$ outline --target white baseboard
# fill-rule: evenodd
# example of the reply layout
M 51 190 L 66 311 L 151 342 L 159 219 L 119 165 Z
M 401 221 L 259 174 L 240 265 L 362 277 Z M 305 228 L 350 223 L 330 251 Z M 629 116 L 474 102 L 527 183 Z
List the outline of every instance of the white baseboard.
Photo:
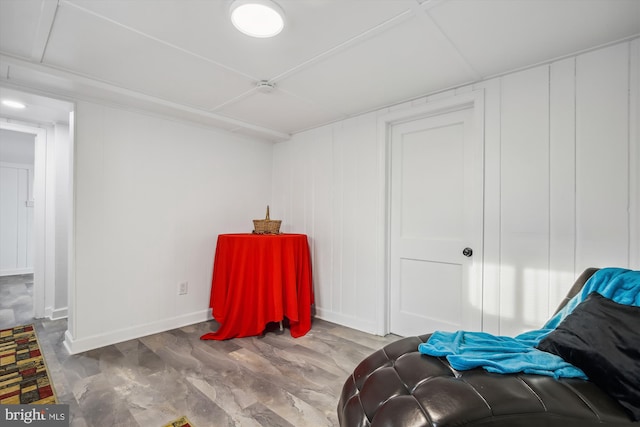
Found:
M 53 307 L 46 307 L 45 310 L 45 317 L 49 318 L 51 320 L 56 320 L 66 318 L 68 317 L 68 308 L 66 307 L 61 308 L 57 309 L 54 310 Z
M 201 322 L 207 321 L 213 319 L 210 315 L 211 309 L 201 311 L 161 320 L 154 322 L 109 332 L 84 338 L 76 339 L 67 330 L 65 334 L 64 346 L 70 354 L 75 354 L 129 340 L 166 331 Z
M 375 320 L 362 319 L 342 314 L 316 307 L 315 312 L 315 317 L 324 320 L 364 332 L 376 335 L 378 334 Z

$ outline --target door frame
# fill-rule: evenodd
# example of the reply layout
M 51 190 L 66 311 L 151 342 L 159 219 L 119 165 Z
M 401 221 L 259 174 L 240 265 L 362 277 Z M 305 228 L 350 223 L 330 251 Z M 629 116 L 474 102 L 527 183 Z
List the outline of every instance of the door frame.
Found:
M 394 125 L 466 109 L 472 109 L 472 115 L 474 126 L 471 133 L 476 141 L 481 144 L 482 186 L 484 190 L 484 90 L 481 89 L 454 95 L 407 108 L 392 111 L 378 117 L 378 159 L 380 175 L 383 179 L 379 194 L 380 206 L 377 228 L 378 232 L 378 259 L 376 276 L 380 278 L 376 284 L 376 334 L 385 336 L 390 330 L 390 287 L 391 283 L 390 270 L 391 172 L 391 155 L 392 129 Z M 482 284 L 483 259 L 481 250 L 477 260 L 476 267 L 472 273 L 478 283 Z M 484 211 L 480 220 L 481 243 L 484 239 Z
M 33 288 L 33 318 L 41 318 L 45 317 L 45 296 L 47 287 L 53 287 L 53 277 L 46 276 L 46 264 L 53 262 L 53 254 L 47 254 L 46 247 L 46 241 L 47 233 L 51 234 L 52 230 L 47 230 L 46 217 L 46 187 L 45 183 L 46 173 L 47 130 L 35 125 L 14 123 L 0 120 L 0 129 L 35 135 L 35 156 L 33 192 L 32 196 L 37 201 L 34 205 L 34 220 L 32 232 L 34 237 L 33 262 L 34 283 Z
M 22 169 L 27 171 L 28 178 L 27 179 L 27 199 L 22 202 L 34 202 L 33 193 L 34 187 L 33 183 L 34 177 L 34 165 L 30 164 L 6 162 L 0 161 L 0 168 L 5 168 Z M 33 265 L 31 268 L 4 270 L 0 270 L 0 277 L 5 276 L 27 274 L 33 274 Z M 33 263 L 34 253 L 35 239 L 27 242 L 31 247 L 32 264 Z M 34 220 L 32 215 L 32 219 L 29 231 L 33 237 Z M 35 135 L 34 137 L 34 147 L 35 145 Z

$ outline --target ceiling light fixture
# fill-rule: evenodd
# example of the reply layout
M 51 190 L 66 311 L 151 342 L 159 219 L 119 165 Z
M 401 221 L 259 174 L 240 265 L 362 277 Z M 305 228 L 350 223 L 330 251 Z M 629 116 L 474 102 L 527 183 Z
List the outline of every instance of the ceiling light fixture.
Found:
M 9 100 L 2 100 L 2 104 L 8 107 L 18 109 L 22 109 L 26 108 L 26 105 L 23 103 L 17 101 Z
M 243 33 L 252 37 L 265 38 L 272 37 L 280 33 L 284 27 L 284 12 L 277 4 L 269 0 L 236 0 L 231 3 L 230 11 L 231 21 L 236 28 Z

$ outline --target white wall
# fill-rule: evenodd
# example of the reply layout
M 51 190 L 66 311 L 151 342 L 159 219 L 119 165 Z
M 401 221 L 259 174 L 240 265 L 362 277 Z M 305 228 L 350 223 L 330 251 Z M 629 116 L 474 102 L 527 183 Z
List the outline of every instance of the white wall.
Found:
M 69 279 L 68 274 L 68 258 L 69 208 L 71 204 L 69 191 L 70 187 L 71 155 L 72 144 L 68 124 L 54 124 L 54 155 L 55 175 L 54 179 L 55 202 L 53 219 L 54 246 L 53 250 L 54 254 L 53 268 L 55 291 L 50 301 L 51 307 L 49 316 L 54 319 L 67 316 Z
M 379 207 L 381 202 L 379 189 L 384 183 L 384 176 L 380 174 L 380 166 L 378 157 L 376 112 L 296 135 L 290 141 L 276 144 L 274 154 L 274 181 L 272 218 L 283 219 L 282 231 L 305 233 L 309 238 L 313 270 L 316 311 L 318 317 L 368 331 L 374 331 L 378 315 L 378 296 L 372 289 L 378 280 L 378 257 L 382 242 L 378 242 Z
M 33 165 L 34 163 L 35 150 L 34 145 L 34 136 L 31 134 L 4 129 L 0 129 L 0 161 L 4 162 Z
M 44 266 L 44 316 L 51 318 L 64 317 L 65 313 L 58 310 L 54 315 L 57 285 L 56 280 L 56 249 L 57 245 L 56 222 L 65 218 L 57 218 L 57 189 L 56 176 L 58 172 L 57 157 L 57 142 L 55 127 L 50 124 L 44 126 L 46 138 L 45 148 L 35 156 L 44 155 L 44 163 L 37 173 L 44 176 L 44 191 L 41 198 L 36 203 L 45 203 L 44 216 L 43 240 L 44 244 L 43 260 Z M 67 285 L 59 283 L 61 289 Z
M 317 316 L 376 334 L 381 295 L 376 295 L 377 270 L 386 253 L 375 226 L 384 207 L 385 165 L 377 134 L 378 115 L 471 90 L 485 90 L 485 107 L 484 330 L 507 335 L 538 327 L 546 320 L 577 275 L 587 266 L 616 266 L 640 269 L 638 190 L 640 140 L 638 134 L 640 39 L 628 42 L 415 101 L 302 133 L 274 147 L 273 216 L 282 219 L 285 231 L 308 232 L 312 247 Z
M 220 131 L 86 102 L 76 104 L 74 138 L 75 189 L 74 230 L 69 319 L 65 345 L 73 353 L 209 319 L 209 300 L 214 252 L 218 233 L 250 232 L 253 218 L 263 213 L 271 194 L 272 144 Z M 189 295 L 178 296 L 178 283 L 189 282 Z
M 24 203 L 33 199 L 33 179 L 35 147 L 35 135 L 10 130 L 0 129 L 0 167 L 2 176 L 0 180 L 2 187 L 0 194 L 0 275 L 9 275 L 33 273 L 33 207 Z

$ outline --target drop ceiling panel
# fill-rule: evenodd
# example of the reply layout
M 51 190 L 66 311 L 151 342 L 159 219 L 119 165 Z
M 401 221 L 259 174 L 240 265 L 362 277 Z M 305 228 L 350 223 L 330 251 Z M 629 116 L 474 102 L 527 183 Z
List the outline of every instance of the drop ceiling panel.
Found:
M 485 77 L 553 59 L 602 44 L 605 40 L 614 41 L 640 33 L 640 0 L 561 0 L 551 1 L 529 0 L 459 0 L 443 2 L 431 9 L 429 13 L 473 67 Z
M 0 50 L 9 53 L 24 57 L 30 57 L 35 37 L 37 33 L 42 0 L 0 0 Z
M 640 35 L 640 0 L 276 0 L 285 10 L 287 25 L 281 34 L 271 39 L 253 39 L 235 30 L 227 19 L 230 0 L 0 0 L 0 84 L 69 100 L 86 100 L 138 109 L 275 140 L 287 139 L 286 134 L 426 95 L 624 39 Z M 257 80 L 274 80 L 278 89 L 267 96 L 254 89 Z
M 380 107 L 422 95 L 430 92 L 471 81 L 473 77 L 465 65 L 447 43 L 433 23 L 414 17 L 404 23 L 331 56 L 321 62 L 301 70 L 278 83 L 282 88 L 304 98 L 308 98 L 327 108 L 331 108 L 342 114 L 352 114 Z
M 75 0 L 65 3 L 88 9 L 107 18 L 186 50 L 214 60 L 257 80 L 270 79 L 334 47 L 399 15 L 407 13 L 415 0 L 386 0 L 382 1 L 356 0 L 279 0 L 278 4 L 285 10 L 286 26 L 281 34 L 271 39 L 256 39 L 247 36 L 234 29 L 228 18 L 230 0 L 218 0 L 160 1 L 154 0 L 124 1 L 102 0 Z
M 339 112 L 322 108 L 277 89 L 270 93 L 255 92 L 250 96 L 225 107 L 218 112 L 224 115 L 248 122 L 271 128 L 284 133 L 291 133 L 324 123 L 342 118 Z
M 205 60 L 176 49 L 72 7 L 62 5 L 58 10 L 55 22 L 44 57 L 44 63 L 68 70 L 72 70 L 83 75 L 159 98 L 184 104 L 191 107 L 212 108 L 234 97 L 239 93 L 252 89 L 254 83 L 246 78 Z
M 222 115 L 202 110 L 186 109 L 179 104 L 156 102 L 125 90 L 121 91 L 115 91 L 109 85 L 97 84 L 89 79 L 80 80 L 67 78 L 64 72 L 56 76 L 32 69 L 27 66 L 18 66 L 12 64 L 8 66 L 10 79 L 0 77 L 0 84 L 5 83 L 17 88 L 26 87 L 33 88 L 36 92 L 64 99 L 70 93 L 76 93 L 76 99 L 90 101 L 98 99 L 109 105 L 135 109 L 167 117 L 179 118 L 210 127 L 239 132 L 250 135 L 258 135 L 269 140 L 276 141 L 288 139 L 289 135 L 258 126 L 252 123 L 242 122 L 228 118 Z

